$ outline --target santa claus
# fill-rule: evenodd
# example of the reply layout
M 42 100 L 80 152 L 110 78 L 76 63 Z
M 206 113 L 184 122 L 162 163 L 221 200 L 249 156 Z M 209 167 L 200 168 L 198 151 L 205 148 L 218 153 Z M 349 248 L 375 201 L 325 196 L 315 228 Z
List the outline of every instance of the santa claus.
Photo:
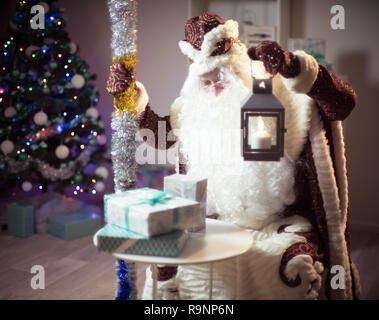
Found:
M 341 123 L 349 114 L 357 102 L 354 90 L 304 51 L 288 52 L 275 42 L 264 41 L 259 46 L 248 49 L 238 40 L 238 23 L 232 20 L 225 20 L 217 14 L 204 13 L 187 21 L 185 28 L 185 40 L 179 42 L 180 51 L 190 59 L 189 72 L 180 94 L 171 107 L 170 117 L 160 118 L 149 106 L 146 92 L 142 84 L 137 83 L 138 94 L 136 111 L 140 128 L 148 128 L 157 133 L 157 121 L 167 121 L 167 131 L 173 130 L 180 145 L 178 171 L 196 177 L 208 178 L 207 214 L 237 225 L 250 231 L 255 241 L 252 249 L 241 257 L 224 262 L 216 263 L 214 267 L 213 297 L 219 299 L 312 299 L 317 298 L 350 299 L 357 297 L 360 290 L 358 274 L 350 258 L 349 217 L 345 153 Z M 285 154 L 278 162 L 244 161 L 240 151 L 240 109 L 252 91 L 252 76 L 262 78 L 262 70 L 273 77 L 273 92 L 285 109 Z M 158 296 L 165 299 L 208 299 L 209 265 L 171 268 L 163 266 L 159 268 Z M 151 273 L 148 267 L 143 298 L 151 299 Z M 342 271 L 339 282 L 334 279 L 333 266 L 340 266 Z

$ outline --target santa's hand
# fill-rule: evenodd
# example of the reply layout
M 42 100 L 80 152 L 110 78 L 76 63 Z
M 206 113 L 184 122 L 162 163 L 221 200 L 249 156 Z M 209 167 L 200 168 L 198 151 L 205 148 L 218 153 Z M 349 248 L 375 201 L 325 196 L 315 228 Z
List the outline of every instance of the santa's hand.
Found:
M 300 72 L 300 62 L 298 58 L 292 53 L 286 50 L 280 46 L 277 42 L 271 41 L 264 41 L 257 47 L 253 47 L 249 48 L 247 53 L 252 60 L 258 60 L 262 61 L 267 72 L 273 75 L 280 73 L 284 78 L 289 78 L 297 76 Z
M 131 70 L 124 68 L 120 63 L 113 63 L 110 68 L 110 74 L 108 79 L 106 88 L 108 92 L 116 97 L 120 94 L 127 91 L 129 88 L 133 88 L 135 91 L 134 102 L 135 100 L 135 105 L 133 109 L 137 114 L 142 113 L 145 109 L 148 103 L 148 95 L 142 83 L 135 80 L 136 76 L 135 68 Z
M 121 64 L 117 63 L 113 63 L 110 67 L 110 74 L 107 82 L 107 86 L 106 88 L 109 93 L 113 95 L 126 91 L 130 86 L 134 76 L 135 78 L 135 70 L 131 71 L 124 68 Z

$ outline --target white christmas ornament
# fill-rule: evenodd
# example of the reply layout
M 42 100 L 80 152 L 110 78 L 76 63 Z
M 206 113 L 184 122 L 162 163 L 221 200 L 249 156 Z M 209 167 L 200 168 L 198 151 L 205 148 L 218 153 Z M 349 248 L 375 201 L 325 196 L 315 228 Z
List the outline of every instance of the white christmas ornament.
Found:
M 35 114 L 33 118 L 34 122 L 38 125 L 44 125 L 48 119 L 48 117 L 46 113 L 42 111 L 40 111 Z
M 29 46 L 25 49 L 25 51 L 24 52 L 26 56 L 31 56 L 32 53 L 38 49 L 40 48 L 36 46 L 31 46 L 33 45 Z
M 46 14 L 49 10 L 49 5 L 45 2 L 42 1 L 37 4 L 40 5 L 44 8 L 44 13 Z
M 14 150 L 14 144 L 13 142 L 9 140 L 6 140 L 2 142 L 0 147 L 2 152 L 6 155 L 10 153 Z
M 105 135 L 101 135 L 97 137 L 97 141 L 99 145 L 105 145 L 107 141 L 107 139 Z
M 99 115 L 99 113 L 97 109 L 93 107 L 91 107 L 86 110 L 86 114 L 91 116 L 95 119 L 97 119 Z
M 26 192 L 29 192 L 32 188 L 32 183 L 28 181 L 24 181 L 22 184 L 22 190 Z
M 101 181 L 100 181 L 96 183 L 95 186 L 96 191 L 101 192 L 105 189 L 105 186 L 103 182 Z
M 76 52 L 77 50 L 77 45 L 75 43 L 71 42 L 69 44 L 70 49 L 70 53 L 72 54 Z
M 85 80 L 83 76 L 79 74 L 77 74 L 73 76 L 71 80 L 72 85 L 77 89 L 79 89 L 83 87 L 85 83 Z
M 100 166 L 102 167 L 98 167 L 95 171 L 95 174 L 102 177 L 103 179 L 107 179 L 107 178 L 109 174 L 108 169 L 104 167 Z
M 56 148 L 55 152 L 56 156 L 60 159 L 64 159 L 68 157 L 69 153 L 70 152 L 68 147 L 65 145 L 60 145 Z
M 7 107 L 9 108 L 5 109 L 4 114 L 5 117 L 9 118 L 14 116 L 14 114 L 15 116 L 17 112 L 15 108 L 13 107 Z

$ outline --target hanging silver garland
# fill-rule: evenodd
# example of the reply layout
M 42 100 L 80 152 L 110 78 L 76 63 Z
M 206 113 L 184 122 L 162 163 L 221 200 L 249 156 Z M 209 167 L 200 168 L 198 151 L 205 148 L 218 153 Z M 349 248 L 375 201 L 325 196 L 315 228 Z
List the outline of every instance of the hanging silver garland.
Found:
M 112 137 L 111 151 L 114 175 L 115 188 L 115 192 L 121 192 L 135 187 L 136 183 L 136 173 L 137 165 L 135 157 L 136 149 L 136 144 L 135 137 L 138 127 L 137 121 L 138 116 L 125 111 L 121 112 L 113 112 L 111 126 L 113 130 Z M 135 55 L 137 50 L 137 0 L 109 0 L 108 5 L 111 22 L 112 35 L 111 46 L 114 58 L 120 58 L 131 54 Z M 119 292 L 128 289 L 130 299 L 137 299 L 136 276 L 136 268 L 135 263 L 126 263 L 127 267 L 121 270 L 122 276 L 119 276 L 125 280 L 119 283 Z M 121 266 L 122 261 L 118 261 L 119 265 Z
M 24 161 L 16 161 L 12 158 L 7 156 L 0 155 L 0 162 L 5 163 L 13 163 L 9 167 L 9 171 L 16 174 L 23 171 L 27 170 L 30 165 L 36 164 L 38 171 L 44 178 L 54 182 L 60 180 L 65 180 L 71 178 L 77 171 L 77 164 L 80 163 L 83 167 L 87 165 L 90 160 L 93 149 L 92 147 L 88 147 L 87 150 L 82 152 L 76 160 L 72 162 L 66 167 L 58 169 L 39 159 L 35 159 L 31 158 Z
M 136 42 L 137 38 L 137 0 L 109 0 L 108 3 L 109 11 L 111 22 L 112 36 L 111 47 L 113 51 L 113 56 L 117 57 L 121 57 L 126 54 L 135 53 L 137 52 L 137 46 Z
M 136 117 L 127 112 L 113 115 L 112 119 L 111 126 L 114 131 L 112 137 L 112 147 L 111 152 L 113 165 L 115 188 L 116 191 L 124 191 L 135 187 L 137 164 L 135 159 L 136 145 L 135 137 L 137 129 Z

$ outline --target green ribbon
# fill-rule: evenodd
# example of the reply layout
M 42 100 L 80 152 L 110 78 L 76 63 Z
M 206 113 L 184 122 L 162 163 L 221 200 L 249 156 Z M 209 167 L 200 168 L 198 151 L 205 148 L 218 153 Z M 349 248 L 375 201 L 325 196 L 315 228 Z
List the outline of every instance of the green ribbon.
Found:
M 147 199 L 143 199 L 143 201 L 137 204 L 148 204 L 152 206 L 153 206 L 158 203 L 162 204 L 166 203 L 166 201 L 173 198 L 173 196 L 169 196 L 167 195 L 167 191 L 158 191 L 157 194 L 152 197 Z

